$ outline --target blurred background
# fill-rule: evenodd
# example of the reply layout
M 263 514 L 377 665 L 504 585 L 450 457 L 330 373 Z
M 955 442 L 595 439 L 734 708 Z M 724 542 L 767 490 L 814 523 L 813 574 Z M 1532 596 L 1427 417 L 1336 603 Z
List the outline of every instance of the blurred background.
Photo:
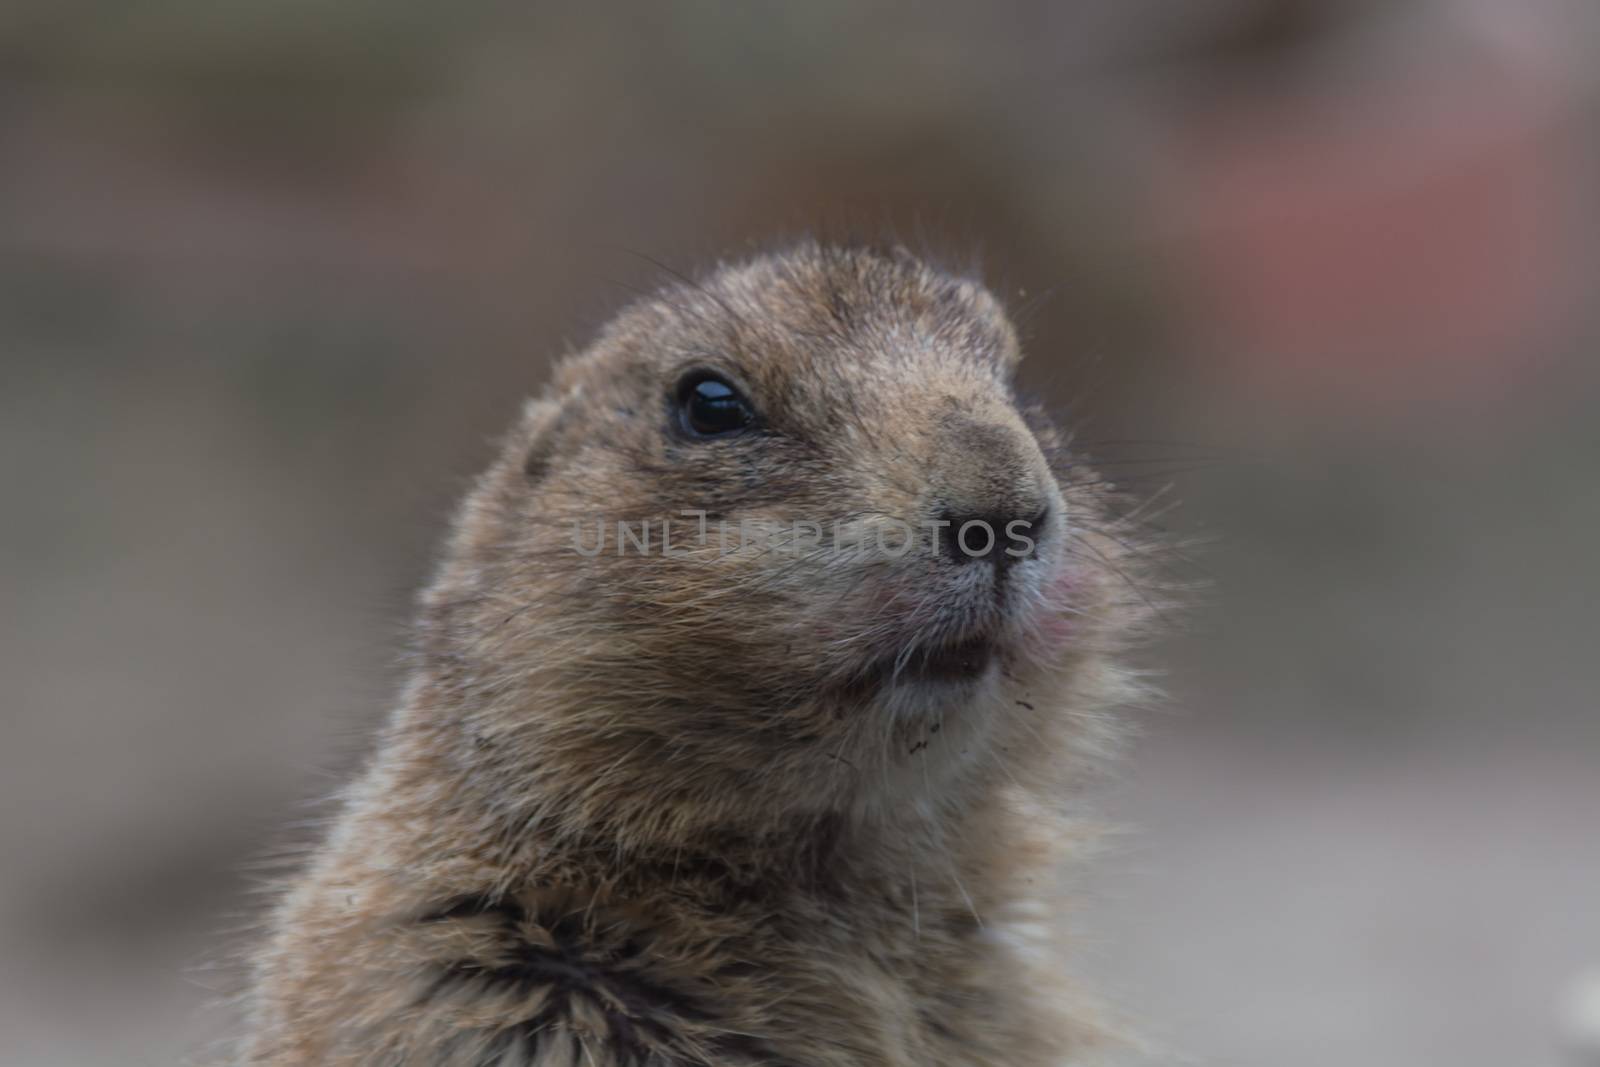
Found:
M 1175 573 L 1210 585 L 1186 627 L 1154 651 L 1173 701 L 1137 714 L 1146 734 L 1103 806 L 1124 831 L 1085 887 L 1082 966 L 1187 1063 L 1244 1067 L 1533 1067 L 1600 1062 L 1600 1036 L 1600 565 L 1599 181 L 1600 9 L 1586 0 L 1221 0 L 925 5 L 897 10 L 845 2 L 554 6 L 432 0 L 157 0 L 142 4 L 13 0 L 0 11 L 0 1063 L 177 1064 L 219 1025 L 201 1006 L 224 979 L 202 965 L 249 903 L 252 865 L 350 769 L 394 691 L 397 638 L 451 503 L 547 368 L 638 289 L 804 232 L 903 240 L 980 268 L 1025 324 L 1028 384 L 1054 400 L 1112 474 L 1178 505 L 1161 520 L 1179 537 L 1206 541 Z

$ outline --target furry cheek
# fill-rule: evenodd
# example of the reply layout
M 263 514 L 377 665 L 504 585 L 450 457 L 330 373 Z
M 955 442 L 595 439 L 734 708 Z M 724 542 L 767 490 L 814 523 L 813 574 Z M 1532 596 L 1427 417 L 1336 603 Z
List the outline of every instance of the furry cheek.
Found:
M 1063 561 L 1044 583 L 1040 598 L 1027 623 L 1027 633 L 1046 656 L 1058 656 L 1066 651 L 1079 632 L 1078 617 L 1083 609 L 1081 605 L 1083 588 L 1081 576 L 1074 567 Z

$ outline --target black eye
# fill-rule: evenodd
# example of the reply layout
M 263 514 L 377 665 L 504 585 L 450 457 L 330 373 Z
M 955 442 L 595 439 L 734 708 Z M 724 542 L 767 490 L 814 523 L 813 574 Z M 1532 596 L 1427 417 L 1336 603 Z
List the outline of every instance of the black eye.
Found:
M 737 389 L 715 373 L 707 371 L 694 371 L 685 376 L 679 384 L 677 396 L 684 426 L 695 435 L 705 437 L 723 436 L 741 431 L 752 423 L 755 416 L 750 404 Z

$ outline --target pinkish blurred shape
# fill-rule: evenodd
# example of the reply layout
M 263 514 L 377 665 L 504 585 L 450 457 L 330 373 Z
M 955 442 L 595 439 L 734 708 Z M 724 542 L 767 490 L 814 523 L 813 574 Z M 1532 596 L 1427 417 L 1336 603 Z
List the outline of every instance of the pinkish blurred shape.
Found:
M 1567 328 L 1580 268 L 1572 240 L 1584 218 L 1578 197 L 1579 143 L 1569 126 L 1582 93 L 1556 43 L 1560 23 L 1548 4 L 1413 7 L 1406 23 L 1351 51 L 1311 89 L 1298 84 L 1279 94 L 1216 94 L 1185 107 L 1155 193 L 1185 320 L 1200 349 L 1215 352 L 1248 390 L 1290 407 L 1410 417 L 1421 408 L 1482 407 L 1536 378 L 1558 330 Z

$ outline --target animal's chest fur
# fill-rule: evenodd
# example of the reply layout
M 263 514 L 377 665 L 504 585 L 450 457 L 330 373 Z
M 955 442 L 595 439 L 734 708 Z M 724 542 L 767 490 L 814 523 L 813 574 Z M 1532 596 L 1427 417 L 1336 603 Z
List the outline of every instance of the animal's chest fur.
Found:
M 621 907 L 576 910 L 572 903 L 458 900 L 429 918 L 435 940 L 426 1005 L 454 1018 L 459 1040 L 475 1047 L 476 1062 L 656 1067 L 931 1067 L 1006 1063 L 1004 1034 L 1017 1021 L 1016 1007 L 997 994 L 998 951 L 968 911 L 936 906 L 907 919 L 890 899 L 879 907 L 794 893 L 777 902 L 709 907 L 689 903 L 668 922 L 642 920 Z

